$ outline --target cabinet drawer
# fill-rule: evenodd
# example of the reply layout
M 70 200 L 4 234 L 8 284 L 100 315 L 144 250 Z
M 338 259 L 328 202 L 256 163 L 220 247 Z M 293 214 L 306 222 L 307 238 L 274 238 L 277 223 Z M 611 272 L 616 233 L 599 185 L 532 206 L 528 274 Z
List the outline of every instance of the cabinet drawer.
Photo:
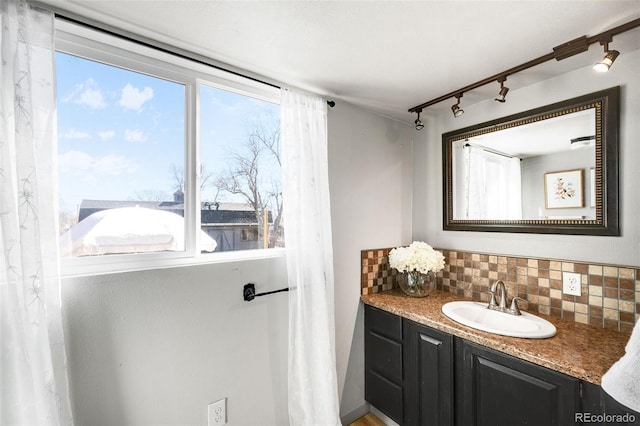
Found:
M 368 368 L 374 372 L 398 384 L 402 384 L 402 344 L 389 339 L 374 332 L 370 332 L 367 336 L 368 341 L 366 346 L 370 349 L 369 356 L 369 363 Z
M 402 340 L 402 318 L 398 316 L 371 306 L 367 305 L 365 307 L 365 332 L 373 331 L 377 334 L 399 342 Z
M 390 381 L 384 377 L 368 369 L 365 375 L 365 399 L 371 404 L 399 424 L 403 424 L 403 388 L 397 384 Z

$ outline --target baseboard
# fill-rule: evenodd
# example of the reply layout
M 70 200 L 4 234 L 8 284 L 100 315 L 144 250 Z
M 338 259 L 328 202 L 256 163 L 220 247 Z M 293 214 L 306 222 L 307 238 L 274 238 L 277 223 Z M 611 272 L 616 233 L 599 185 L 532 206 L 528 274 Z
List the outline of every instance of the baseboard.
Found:
M 380 419 L 382 421 L 388 426 L 399 426 L 396 422 L 391 419 L 379 410 L 374 407 L 375 406 L 370 406 L 370 412 Z
M 344 425 L 348 425 L 363 416 L 370 412 L 370 406 L 367 402 L 361 406 L 345 415 L 341 416 L 341 423 Z

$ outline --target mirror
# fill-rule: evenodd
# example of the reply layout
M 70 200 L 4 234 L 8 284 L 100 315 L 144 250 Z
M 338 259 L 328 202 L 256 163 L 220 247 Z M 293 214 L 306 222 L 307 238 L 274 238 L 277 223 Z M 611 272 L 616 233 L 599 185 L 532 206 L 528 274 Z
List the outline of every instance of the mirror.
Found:
M 596 235 L 620 235 L 618 220 L 618 160 L 619 86 L 521 113 L 505 117 L 443 134 L 443 226 L 444 230 Z

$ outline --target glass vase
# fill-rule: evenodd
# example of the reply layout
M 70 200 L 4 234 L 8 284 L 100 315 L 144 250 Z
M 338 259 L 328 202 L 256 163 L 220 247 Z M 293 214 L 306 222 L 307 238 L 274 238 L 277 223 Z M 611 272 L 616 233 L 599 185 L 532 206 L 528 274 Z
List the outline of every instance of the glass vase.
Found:
M 399 287 L 408 295 L 414 297 L 424 297 L 429 295 L 435 287 L 436 278 L 435 273 L 431 271 L 425 274 L 415 270 L 409 272 L 405 272 L 397 275 Z

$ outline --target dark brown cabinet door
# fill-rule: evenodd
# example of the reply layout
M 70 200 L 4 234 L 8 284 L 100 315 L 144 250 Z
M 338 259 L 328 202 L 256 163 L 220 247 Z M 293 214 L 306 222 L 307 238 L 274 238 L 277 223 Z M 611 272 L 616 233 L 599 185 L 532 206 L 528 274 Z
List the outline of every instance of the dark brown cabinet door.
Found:
M 457 364 L 456 381 L 456 424 L 462 426 L 517 426 L 521 425 L 538 426 L 557 426 L 574 425 L 575 414 L 580 407 L 579 394 L 579 380 L 461 339 L 456 339 L 456 360 Z
M 404 333 L 405 351 L 404 355 L 405 375 L 404 389 L 405 424 L 409 425 L 432 426 L 430 425 L 447 426 L 453 426 L 453 377 L 453 336 L 405 319 L 404 326 Z

